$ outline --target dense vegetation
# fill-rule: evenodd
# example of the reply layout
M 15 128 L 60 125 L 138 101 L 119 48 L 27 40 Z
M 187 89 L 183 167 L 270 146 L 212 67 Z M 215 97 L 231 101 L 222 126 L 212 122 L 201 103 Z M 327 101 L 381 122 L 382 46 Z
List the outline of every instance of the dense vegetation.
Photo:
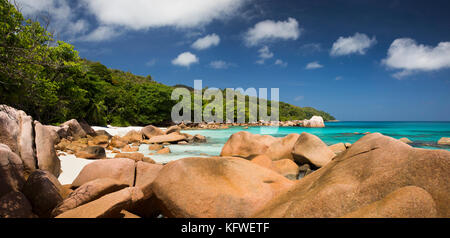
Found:
M 51 34 L 36 21 L 26 20 L 18 10 L 6 0 L 0 0 L 0 104 L 6 104 L 25 111 L 35 119 L 48 124 L 57 124 L 73 118 L 85 121 L 93 125 L 104 125 L 109 124 L 121 126 L 132 125 L 163 124 L 170 121 L 171 109 L 177 103 L 170 99 L 173 88 L 156 82 L 149 76 L 136 76 L 131 73 L 113 69 L 109 69 L 100 63 L 81 59 L 72 45 L 61 41 L 54 42 Z M 313 115 L 321 115 L 326 121 L 335 119 L 327 113 L 310 108 L 301 108 L 284 103 L 280 103 L 280 120 L 289 120 L 309 118 Z

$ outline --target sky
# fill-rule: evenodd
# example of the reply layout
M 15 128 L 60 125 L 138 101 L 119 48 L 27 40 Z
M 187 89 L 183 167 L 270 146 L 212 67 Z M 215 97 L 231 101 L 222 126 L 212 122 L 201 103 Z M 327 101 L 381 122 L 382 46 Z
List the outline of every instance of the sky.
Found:
M 450 1 L 444 0 L 423 1 L 403 0 L 229 0 L 17 0 L 22 12 L 27 16 L 39 19 L 43 16 L 51 17 L 50 29 L 56 38 L 73 44 L 83 58 L 100 62 L 110 68 L 118 69 L 145 76 L 150 74 L 154 80 L 169 85 L 183 84 L 193 87 L 194 80 L 203 79 L 203 86 L 219 88 L 279 88 L 280 100 L 301 107 L 309 106 L 328 112 L 342 121 L 450 121 Z

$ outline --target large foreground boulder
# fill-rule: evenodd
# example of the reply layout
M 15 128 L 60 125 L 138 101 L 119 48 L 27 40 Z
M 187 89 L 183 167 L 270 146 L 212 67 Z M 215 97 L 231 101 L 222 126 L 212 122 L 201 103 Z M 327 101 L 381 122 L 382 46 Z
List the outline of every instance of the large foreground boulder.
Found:
M 56 143 L 59 139 L 59 137 L 54 130 L 43 125 L 39 122 L 35 120 L 35 128 L 36 138 L 35 140 L 38 165 L 39 169 L 48 171 L 57 177 L 61 174 L 61 163 L 56 153 L 55 146 Z
M 277 141 L 278 139 L 269 135 L 252 134 L 246 131 L 241 131 L 232 135 L 228 140 L 223 147 L 220 156 L 233 156 L 245 158 L 249 158 L 250 156 L 255 155 L 263 154 L 269 149 L 270 145 Z
M 7 194 L 1 197 L 0 198 L 0 218 L 33 218 L 37 215 L 33 214 L 31 205 L 25 196 L 20 192 L 12 191 Z
M 55 208 L 52 213 L 52 217 L 55 217 L 65 212 L 73 209 L 87 203 L 95 200 L 107 194 L 115 192 L 124 189 L 129 185 L 121 183 L 116 180 L 109 178 L 101 178 L 86 183 L 81 186 L 75 190 L 61 203 Z
M 436 205 L 431 195 L 423 189 L 415 186 L 408 186 L 396 190 L 382 199 L 359 209 L 344 216 L 347 218 L 432 218 L 437 216 Z
M 24 112 L 5 105 L 0 105 L 0 143 L 7 145 L 8 147 L 22 159 L 24 166 L 25 170 L 30 173 L 36 169 L 36 161 L 34 147 L 34 136 L 33 129 L 32 118 Z
M 318 128 L 326 127 L 325 126 L 324 121 L 322 117 L 320 116 L 314 116 L 309 120 L 304 120 L 302 124 L 303 127 Z
M 12 191 L 20 191 L 25 183 L 24 174 L 24 170 L 23 163 L 19 156 L 16 153 L 12 152 L 8 146 L 0 143 L 0 197 L 5 195 Z
M 258 212 L 254 217 L 340 217 L 363 208 L 373 203 L 384 199 L 399 204 L 387 196 L 397 190 L 406 186 L 415 186 L 421 188 L 431 195 L 435 203 L 438 217 L 450 217 L 450 157 L 450 152 L 443 150 L 429 150 L 414 148 L 396 139 L 384 136 L 378 133 L 373 133 L 362 138 L 322 168 L 305 177 L 299 181 L 288 191 L 274 199 Z M 431 203 L 423 195 L 416 193 L 418 197 L 422 197 L 422 201 L 428 201 L 423 205 L 429 209 Z M 405 212 L 401 216 L 412 216 L 411 213 Z M 369 214 L 372 209 L 361 214 Z M 423 208 L 416 211 L 423 211 Z
M 129 208 L 134 203 L 142 199 L 142 191 L 137 188 L 134 187 L 130 188 L 125 188 L 116 192 L 108 194 L 98 199 L 80 206 L 74 209 L 65 212 L 57 216 L 56 218 L 118 218 L 122 217 L 121 211 Z
M 290 134 L 282 138 L 280 138 L 275 142 L 271 144 L 270 145 L 268 149 L 265 153 L 268 157 L 275 161 L 277 160 L 288 159 L 293 160 L 293 158 L 292 151 L 296 142 L 300 136 L 299 134 Z
M 47 171 L 37 170 L 32 173 L 26 182 L 23 188 L 23 192 L 30 202 L 33 208 L 33 212 L 42 218 L 47 218 L 51 217 L 51 212 L 57 205 L 63 201 L 61 194 L 62 186 L 59 182 L 55 176 Z
M 109 178 L 114 179 L 121 183 L 133 186 L 134 182 L 135 172 L 135 161 L 130 159 L 122 158 L 117 159 L 113 159 L 101 160 L 95 161 L 85 166 L 73 182 L 71 187 L 75 188 L 79 187 L 87 182 L 101 178 Z
M 307 164 L 305 163 L 311 164 L 317 167 L 321 167 L 325 165 L 330 162 L 335 155 L 333 151 L 321 140 L 317 136 L 304 132 L 303 132 L 298 139 L 295 144 L 292 153 L 295 161 L 299 164 Z
M 189 218 L 227 218 L 248 217 L 257 210 L 262 207 L 269 201 L 282 191 L 290 187 L 294 183 L 284 177 L 268 169 L 259 166 L 245 159 L 229 157 L 215 157 L 211 158 L 186 158 L 171 162 L 165 165 L 157 177 L 153 182 L 152 189 L 158 200 L 164 215 L 168 217 Z
M 143 198 L 134 204 L 129 210 L 131 212 L 145 218 L 153 218 L 157 216 L 161 213 L 156 197 L 154 196 L 152 186 L 154 181 L 163 167 L 163 165 L 157 164 L 152 164 L 144 162 L 137 162 L 136 171 L 136 176 L 135 187 L 139 188 L 143 193 Z

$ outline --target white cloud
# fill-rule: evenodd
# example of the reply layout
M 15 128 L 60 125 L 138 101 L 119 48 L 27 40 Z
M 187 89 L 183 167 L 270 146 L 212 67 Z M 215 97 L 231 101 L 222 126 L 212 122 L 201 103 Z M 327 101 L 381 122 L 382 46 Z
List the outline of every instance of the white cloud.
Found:
M 334 79 L 337 81 L 339 81 L 343 79 L 343 77 L 342 76 L 338 76 Z
M 173 60 L 172 59 L 172 64 L 174 65 L 186 67 L 190 67 L 191 64 L 198 63 L 199 61 L 198 57 L 195 55 L 189 52 L 185 52 L 178 55 L 178 57 Z
M 246 44 L 249 46 L 254 46 L 267 41 L 271 41 L 279 39 L 284 40 L 296 40 L 300 36 L 300 32 L 299 25 L 296 19 L 290 18 L 286 21 L 280 21 L 274 22 L 276 21 L 268 20 L 262 21 L 258 23 L 252 28 L 251 28 L 246 32 L 245 37 Z
M 114 28 L 109 26 L 99 26 L 99 27 L 92 31 L 88 34 L 80 37 L 76 40 L 90 42 L 95 42 L 109 40 L 114 38 L 122 34 L 123 33 L 118 31 Z
M 333 44 L 332 49 L 330 53 L 333 56 L 339 56 L 353 54 L 357 54 L 364 55 L 368 49 L 377 43 L 376 39 L 374 36 L 371 40 L 366 34 L 357 33 L 356 32 L 354 36 L 346 37 L 341 37 Z
M 73 39 L 76 35 L 86 33 L 89 28 L 89 24 L 87 20 L 81 19 L 77 19 L 75 12 L 80 6 L 78 5 L 70 6 L 67 0 L 16 0 L 17 5 L 23 14 L 28 18 L 42 17 L 43 16 L 48 20 L 50 24 L 48 30 L 55 33 L 55 34 L 60 37 L 62 36 Z
M 220 60 L 216 60 L 218 61 L 214 61 L 210 62 L 210 67 L 211 67 L 215 69 L 226 69 L 233 65 L 234 64 L 230 63 Z
M 82 0 L 78 1 L 60 0 L 16 0 L 19 4 L 24 14 L 29 17 L 33 17 L 39 15 L 49 15 L 51 19 L 51 29 L 55 31 L 59 37 L 63 37 L 67 39 L 87 39 L 90 41 L 97 41 L 107 39 L 107 37 L 100 37 L 98 33 L 107 29 L 120 29 L 121 33 L 131 30 L 146 30 L 150 28 L 169 27 L 173 27 L 178 29 L 195 28 L 200 28 L 215 20 L 224 20 L 238 13 L 242 6 L 248 2 L 254 0 L 216 0 L 212 1 L 204 0 L 134 0 L 130 1 L 120 0 Z M 118 34 L 110 34 L 110 36 L 118 37 Z M 93 18 L 98 21 L 87 20 Z M 91 21 L 92 27 L 87 23 Z
M 268 46 L 264 46 L 258 50 L 259 54 L 259 58 L 261 58 L 255 63 L 260 64 L 264 64 L 265 62 L 265 60 L 272 58 L 274 55 L 270 50 Z
M 282 67 L 286 67 L 288 64 L 288 63 L 283 61 L 279 59 L 278 58 L 275 62 L 275 65 L 278 65 Z
M 405 38 L 401 38 L 394 41 L 389 48 L 387 58 L 382 60 L 382 63 L 391 69 L 403 70 L 393 74 L 393 77 L 400 79 L 408 76 L 420 71 L 432 71 L 450 67 L 450 42 L 441 42 L 435 47 L 416 43 L 413 39 Z
M 198 27 L 207 24 L 216 19 L 223 19 L 235 13 L 247 0 L 188 0 L 136 0 L 132 1 L 116 0 L 83 0 L 90 11 L 98 20 L 102 24 L 115 25 L 122 26 L 137 30 L 155 27 L 163 27 L 167 26 L 171 27 L 184 28 Z
M 304 98 L 304 96 L 296 96 L 294 99 L 294 101 L 298 102 L 299 101 L 303 100 Z
M 146 66 L 151 67 L 155 65 L 156 63 L 156 59 L 152 59 L 150 60 L 145 63 Z
M 311 62 L 306 65 L 305 69 L 314 69 L 323 68 L 323 65 L 319 64 L 319 62 L 315 61 L 313 62 Z
M 218 35 L 214 34 L 210 34 L 202 38 L 197 39 L 192 45 L 191 47 L 198 50 L 202 50 L 207 49 L 211 47 L 219 45 L 220 41 L 220 37 Z

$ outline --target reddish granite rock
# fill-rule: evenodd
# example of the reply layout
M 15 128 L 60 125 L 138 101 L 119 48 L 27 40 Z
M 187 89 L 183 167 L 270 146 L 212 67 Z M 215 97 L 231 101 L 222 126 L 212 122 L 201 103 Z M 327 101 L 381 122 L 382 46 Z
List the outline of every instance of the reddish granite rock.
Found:
M 216 157 L 214 158 L 186 158 L 170 162 L 163 167 L 159 174 L 153 182 L 152 189 L 157 198 L 164 215 L 168 217 L 188 217 L 192 218 L 199 217 L 248 217 L 254 212 L 265 205 L 269 201 L 281 192 L 290 187 L 293 183 L 284 177 L 270 170 L 257 165 L 245 159 L 229 157 Z

